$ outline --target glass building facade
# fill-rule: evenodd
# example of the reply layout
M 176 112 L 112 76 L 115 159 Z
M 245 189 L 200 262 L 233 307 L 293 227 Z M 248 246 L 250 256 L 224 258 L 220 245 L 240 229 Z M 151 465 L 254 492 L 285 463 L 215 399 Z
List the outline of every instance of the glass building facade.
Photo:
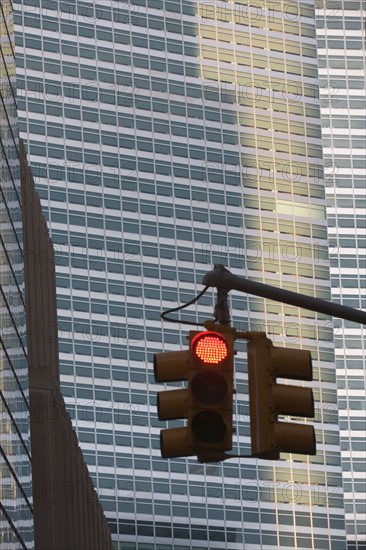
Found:
M 365 105 L 365 30 L 366 2 L 343 1 L 334 3 L 325 10 L 319 8 L 318 19 L 319 72 L 321 86 L 324 157 L 326 169 L 326 188 L 331 267 L 332 299 L 352 307 L 365 309 L 366 241 L 366 149 L 365 130 L 366 126 Z M 365 329 L 353 323 L 338 320 L 335 325 L 335 345 L 342 454 L 343 480 L 348 548 L 358 550 L 366 547 L 366 485 L 365 481 L 366 461 L 365 430 Z
M 18 145 L 18 125 L 16 109 L 16 75 L 14 53 L 14 33 L 11 1 L 1 1 L 0 12 L 0 166 L 1 180 L 0 203 L 0 323 L 1 327 L 0 338 L 0 550 L 30 549 L 34 548 L 33 535 L 30 447 L 29 403 L 24 294 L 24 275 L 20 186 L 20 167 Z
M 316 407 L 317 457 L 286 455 L 278 462 L 245 459 L 201 466 L 194 458 L 164 460 L 160 458 L 156 394 L 163 387 L 153 382 L 152 354 L 186 346 L 187 327 L 161 322 L 160 311 L 188 301 L 202 289 L 201 279 L 214 263 L 225 263 L 232 271 L 252 279 L 329 300 L 330 286 L 314 5 L 313 1 L 243 2 L 204 3 L 152 0 L 76 2 L 27 0 L 15 4 L 18 93 L 22 133 L 56 251 L 62 388 L 90 471 L 93 477 L 118 548 L 146 550 L 307 548 L 345 550 L 345 531 L 332 322 L 325 316 L 242 294 L 232 294 L 232 318 L 237 329 L 266 330 L 275 344 L 312 350 Z M 243 455 L 250 453 L 245 345 L 238 343 L 236 362 L 236 446 Z M 205 320 L 212 317 L 213 295 L 210 291 L 193 311 L 181 312 L 181 319 Z

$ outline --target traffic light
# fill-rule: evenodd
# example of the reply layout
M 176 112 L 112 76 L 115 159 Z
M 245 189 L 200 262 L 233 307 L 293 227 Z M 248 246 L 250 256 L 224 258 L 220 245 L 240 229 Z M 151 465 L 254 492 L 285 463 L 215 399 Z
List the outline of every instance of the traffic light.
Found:
M 231 450 L 233 429 L 232 417 L 233 413 L 233 394 L 235 329 L 227 325 L 216 325 L 214 330 L 198 333 L 192 338 L 190 347 L 192 356 L 192 361 L 189 373 L 188 386 L 189 390 L 188 431 L 189 442 L 195 449 L 197 454 L 202 458 L 206 454 Z
M 252 454 L 260 458 L 278 459 L 281 451 L 294 453 L 316 455 L 315 431 L 313 426 L 297 423 L 292 423 L 278 420 L 278 415 L 289 415 L 299 417 L 314 417 L 314 403 L 312 390 L 308 388 L 277 383 L 277 378 L 285 378 L 312 381 L 312 363 L 310 351 L 274 347 L 272 341 L 265 337 L 249 342 L 247 346 L 248 356 L 249 395 Z
M 223 452 L 232 448 L 232 433 L 233 369 L 235 330 L 228 325 L 211 325 L 215 330 L 199 331 L 190 331 L 189 336 L 189 349 L 185 351 L 159 353 L 154 356 L 154 373 L 156 382 L 188 381 L 188 388 L 159 392 L 157 398 L 158 420 L 168 420 L 187 418 L 187 426 L 162 430 L 160 436 L 161 451 L 163 458 L 168 458 L 197 455 L 204 461 L 205 453 Z
M 183 381 L 188 379 L 188 372 L 190 367 L 191 357 L 190 350 L 184 351 L 159 353 L 154 355 L 154 373 L 156 382 L 162 382 Z M 188 390 L 184 388 L 157 393 L 157 407 L 159 420 L 171 420 L 188 417 Z M 183 456 L 190 456 L 195 454 L 193 449 L 188 445 L 188 431 L 187 427 L 182 427 L 178 428 L 171 428 L 162 430 L 160 434 L 160 445 L 163 458 L 169 458 Z

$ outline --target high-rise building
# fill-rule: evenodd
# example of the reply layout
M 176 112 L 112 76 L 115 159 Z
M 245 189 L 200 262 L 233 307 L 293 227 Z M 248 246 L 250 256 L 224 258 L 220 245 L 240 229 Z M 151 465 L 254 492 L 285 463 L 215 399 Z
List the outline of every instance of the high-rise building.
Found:
M 90 471 L 94 479 L 117 547 L 142 550 L 306 548 L 344 550 L 345 536 L 332 325 L 327 317 L 270 301 L 234 293 L 230 302 L 236 327 L 266 330 L 277 344 L 312 350 L 318 450 L 316 457 L 283 454 L 280 462 L 247 459 L 202 465 L 193 458 L 161 459 L 155 397 L 161 387 L 153 382 L 152 354 L 185 346 L 186 327 L 161 322 L 160 312 L 190 300 L 201 288 L 201 279 L 214 263 L 225 263 L 232 271 L 256 280 L 327 299 L 330 294 L 319 99 L 314 2 L 204 3 L 153 0 L 76 2 L 23 0 L 16 5 L 18 94 L 23 136 L 56 249 L 61 375 L 62 387 Z M 236 362 L 236 427 L 240 453 L 250 452 L 245 345 L 239 344 Z M 192 312 L 182 312 L 180 319 L 197 321 L 212 318 L 213 295 L 210 291 Z
M 1 264 L 0 293 L 1 299 L 0 356 L 0 454 L 1 458 L 0 495 L 0 550 L 7 550 L 63 550 L 68 549 L 89 550 L 110 550 L 112 546 L 111 536 L 99 501 L 87 469 L 60 390 L 58 359 L 55 276 L 52 244 L 22 144 L 18 136 L 18 122 L 16 104 L 16 70 L 12 2 L 1 2 L 0 9 L 0 237 Z
M 21 548 L 26 549 L 34 548 L 33 535 L 31 465 L 30 456 L 29 390 L 28 381 L 24 289 L 23 238 L 21 208 L 19 146 L 16 104 L 16 71 L 14 55 L 14 44 L 13 21 L 10 2 L 1 2 L 0 11 L 0 176 L 1 183 L 0 200 L 0 298 L 1 302 L 0 325 L 0 454 L 1 458 L 0 491 L 0 548 L 6 550 Z
M 58 352 L 55 268 L 53 247 L 32 176 L 26 161 L 24 146 L 20 141 L 19 152 L 21 188 L 26 311 L 30 431 L 31 437 L 32 493 L 34 532 L 34 543 L 36 550 L 112 550 L 112 540 L 105 517 L 87 468 L 68 414 L 60 388 Z M 9 550 L 9 546 L 0 544 L 1 550 Z
M 365 105 L 365 30 L 366 2 L 341 1 L 330 4 L 326 10 L 319 4 L 318 21 L 319 72 L 321 89 L 324 156 L 326 168 L 326 194 L 328 206 L 327 211 L 331 267 L 332 299 L 352 307 L 365 309 L 366 241 L 366 191 L 365 130 L 366 126 Z M 364 473 L 366 469 L 365 424 L 365 329 L 348 321 L 336 321 L 335 326 L 335 352 L 336 358 L 343 479 L 348 548 L 357 550 L 366 547 L 366 487 Z

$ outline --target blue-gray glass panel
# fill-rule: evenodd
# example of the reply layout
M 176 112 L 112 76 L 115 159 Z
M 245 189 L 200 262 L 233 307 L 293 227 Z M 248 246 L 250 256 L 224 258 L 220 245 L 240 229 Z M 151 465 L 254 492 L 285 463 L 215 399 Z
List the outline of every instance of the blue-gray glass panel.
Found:
M 2 184 L 1 187 L 1 212 L 1 235 L 4 241 L 10 240 L 19 243 L 18 246 L 21 246 L 22 242 L 22 222 L 21 209 L 19 201 L 19 196 L 15 190 L 14 183 L 18 183 L 18 179 L 12 179 L 13 174 L 9 173 L 9 168 L 2 151 L 0 151 L 1 165 L 0 172 Z M 3 143 L 2 136 L 0 136 L 1 146 Z M 19 173 L 17 173 L 15 178 L 19 178 Z M 16 161 L 19 166 L 18 159 L 16 160 Z
M 15 86 L 15 61 L 8 55 L 13 52 L 5 42 L 1 49 L 0 60 L 0 128 L 1 152 L 2 162 L 0 163 L 3 186 L 3 190 L 6 194 L 6 200 L 9 204 L 9 208 L 17 199 L 16 193 L 20 194 L 20 184 L 19 175 L 20 171 L 17 147 L 18 139 L 17 115 L 14 90 Z M 2 35 L 4 31 L 4 23 L 0 20 Z M 4 173 L 10 169 L 11 177 Z M 19 213 L 19 204 L 17 210 Z
M 22 539 L 20 534 L 17 532 L 16 528 L 7 514 L 2 508 L 0 503 L 0 527 L 1 537 L 0 542 L 0 548 L 15 550 L 24 550 L 25 547 Z
M 24 286 L 24 278 L 23 261 L 18 242 L 14 238 L 14 233 L 10 231 L 4 235 L 4 240 L 8 242 L 4 249 L 2 239 L 0 239 L 0 243 L 1 279 L 2 293 L 4 297 L 4 301 L 7 305 L 8 313 L 6 313 L 11 315 L 25 346 L 25 331 L 24 300 L 23 294 Z
M 19 440 L 19 452 L 26 455 L 30 461 L 30 442 L 28 428 L 29 430 L 29 412 L 24 399 L 19 390 L 12 376 L 12 371 L 8 370 L 8 375 L 4 385 L 6 389 L 0 391 L 0 409 L 5 418 L 6 416 L 6 421 L 0 423 L 4 427 L 11 428 L 13 432 Z M 32 495 L 28 494 L 29 488 L 26 487 L 25 490 L 29 498 Z
M 22 345 L 19 329 L 22 330 L 22 327 L 16 326 L 8 311 L 7 303 L 4 301 L 3 290 L 1 287 L 0 298 L 0 306 L 3 312 L 2 319 L 2 326 L 1 341 L 5 351 L 5 353 L 14 371 L 21 389 L 27 399 L 28 378 L 27 362 Z
M 6 199 L 10 207 L 16 200 L 19 204 L 20 182 L 20 170 L 18 153 L 17 151 L 18 137 L 15 133 L 15 129 L 10 129 L 8 124 L 10 123 L 14 125 L 17 120 L 16 118 L 9 119 L 8 105 L 4 110 L 4 97 L 0 95 L 0 117 L 1 143 L 2 147 L 5 151 L 5 156 L 1 164 L 1 173 L 9 172 L 10 176 L 3 177 L 4 187 L 3 191 L 7 195 Z M 15 116 L 16 112 L 11 114 Z M 3 150 L 2 155 L 4 155 L 4 151 Z
M 1 504 L 3 508 L 15 527 L 27 549 L 28 543 L 32 543 L 33 516 L 30 506 L 12 473 L 1 452 L 0 457 L 0 470 L 2 482 L 1 491 Z M 27 475 L 17 481 L 31 484 L 30 472 Z

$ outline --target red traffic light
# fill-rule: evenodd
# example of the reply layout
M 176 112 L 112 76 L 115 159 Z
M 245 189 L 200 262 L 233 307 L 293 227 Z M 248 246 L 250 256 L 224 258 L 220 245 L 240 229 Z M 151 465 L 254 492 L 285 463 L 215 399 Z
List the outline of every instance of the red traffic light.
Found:
M 156 353 L 154 357 L 154 373 L 156 382 L 188 381 L 188 388 L 159 392 L 157 397 L 158 420 L 187 419 L 187 426 L 161 430 L 160 443 L 162 458 L 170 458 L 197 455 L 200 462 L 223 460 L 223 452 L 232 449 L 233 374 L 234 344 L 236 332 L 234 328 L 212 322 L 212 330 L 200 331 L 189 331 L 189 349 L 180 351 Z
M 190 350 L 192 361 L 188 376 L 189 405 L 188 410 L 188 436 L 190 445 L 196 450 L 198 456 L 203 457 L 206 452 L 215 450 L 221 452 L 230 450 L 232 446 L 233 370 L 235 330 L 225 325 L 216 325 L 214 329 L 197 333 L 190 339 Z
M 228 349 L 228 345 L 225 339 L 221 334 L 211 331 L 206 331 L 198 334 L 191 340 L 191 350 L 202 365 L 213 366 L 219 366 L 228 356 L 229 351 Z

